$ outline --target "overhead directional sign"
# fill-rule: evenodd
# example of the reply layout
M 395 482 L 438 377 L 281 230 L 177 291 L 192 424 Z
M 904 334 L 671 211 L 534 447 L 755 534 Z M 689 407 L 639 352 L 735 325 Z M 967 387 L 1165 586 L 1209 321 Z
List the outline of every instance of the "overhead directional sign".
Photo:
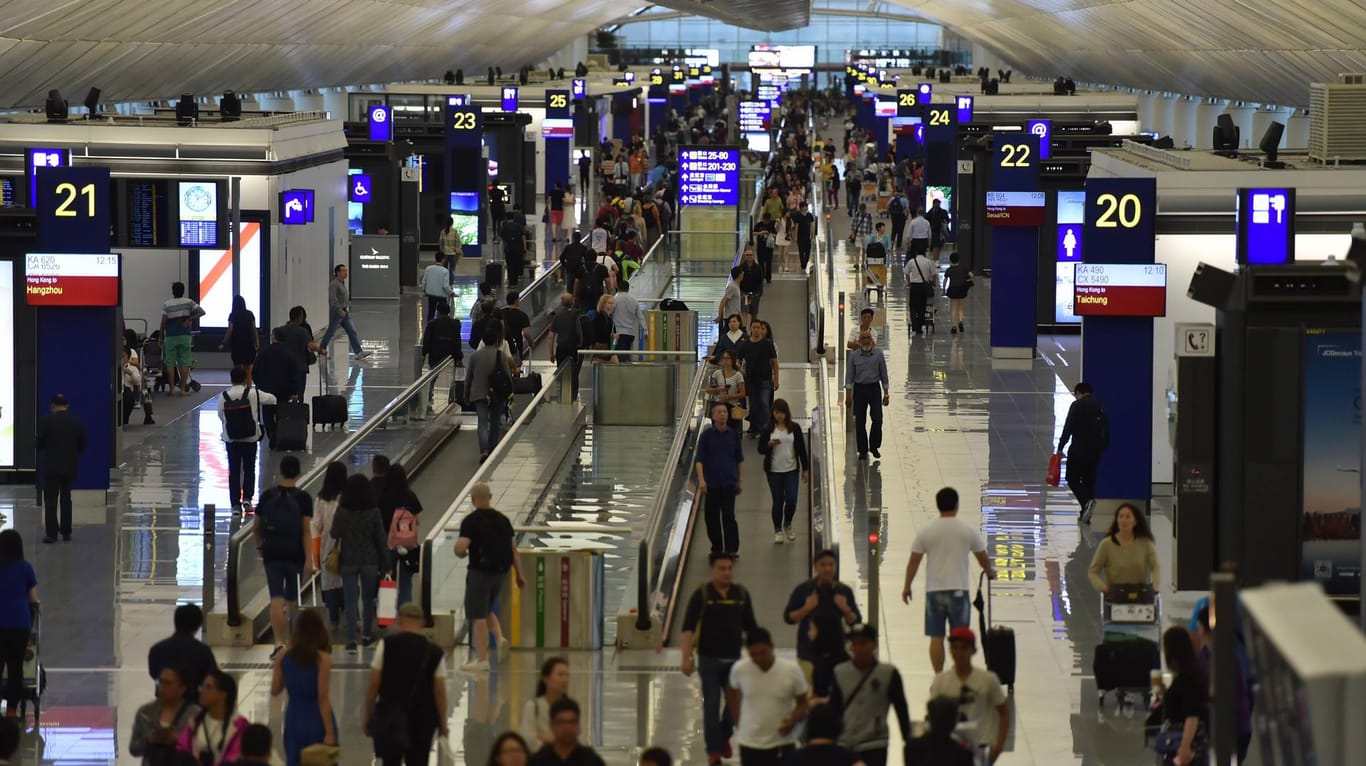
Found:
M 694 148 L 690 147 L 679 150 L 679 202 L 685 206 L 735 206 L 739 204 L 739 148 Z
M 389 142 L 392 138 L 392 116 L 391 107 L 384 105 L 374 105 L 369 108 L 368 116 L 369 140 L 377 142 Z
M 349 201 L 359 203 L 368 203 L 372 201 L 372 182 L 371 177 L 367 174 L 362 173 L 348 176 L 349 188 Z

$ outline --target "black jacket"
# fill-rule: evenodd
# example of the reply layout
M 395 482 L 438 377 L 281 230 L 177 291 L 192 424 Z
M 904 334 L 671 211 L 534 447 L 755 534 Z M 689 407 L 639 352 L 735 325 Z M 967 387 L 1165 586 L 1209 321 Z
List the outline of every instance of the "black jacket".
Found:
M 258 351 L 253 368 L 253 382 L 258 388 L 277 397 L 281 402 L 295 395 L 302 396 L 304 392 L 296 390 L 299 370 L 295 352 L 284 342 L 269 344 Z
M 794 440 L 794 449 L 801 471 L 809 470 L 809 458 L 801 426 L 795 422 L 789 422 L 788 425 L 793 434 Z M 756 440 L 759 453 L 764 455 L 763 469 L 767 473 L 771 471 L 772 454 L 769 444 L 773 430 L 771 426 L 764 429 Z
M 429 323 L 424 333 L 421 352 L 427 357 L 428 365 L 434 368 L 449 357 L 454 357 L 458 363 L 464 360 L 460 336 L 461 324 L 459 320 L 451 316 L 441 316 Z
M 1062 452 L 1067 443 L 1071 440 L 1071 447 L 1067 455 L 1095 459 L 1108 447 L 1109 435 L 1108 418 L 1101 404 L 1091 394 L 1078 399 L 1071 404 L 1058 445 L 1058 452 Z
M 39 420 L 37 431 L 36 446 L 42 453 L 42 467 L 45 475 L 51 477 L 75 477 L 78 472 L 79 457 L 87 447 L 86 429 L 83 421 L 68 410 L 48 414 Z
M 165 667 L 172 667 L 181 670 L 191 699 L 196 699 L 200 683 L 207 675 L 218 667 L 212 649 L 189 633 L 177 633 L 156 643 L 150 648 L 148 656 L 148 667 L 150 676 L 157 680 Z

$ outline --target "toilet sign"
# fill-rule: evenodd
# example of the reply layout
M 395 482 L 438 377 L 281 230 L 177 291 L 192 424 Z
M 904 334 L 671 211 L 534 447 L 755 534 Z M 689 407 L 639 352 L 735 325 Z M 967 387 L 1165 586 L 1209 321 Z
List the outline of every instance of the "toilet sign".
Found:
M 1176 326 L 1176 348 L 1178 357 L 1215 357 L 1215 328 L 1213 324 L 1197 323 L 1181 323 Z

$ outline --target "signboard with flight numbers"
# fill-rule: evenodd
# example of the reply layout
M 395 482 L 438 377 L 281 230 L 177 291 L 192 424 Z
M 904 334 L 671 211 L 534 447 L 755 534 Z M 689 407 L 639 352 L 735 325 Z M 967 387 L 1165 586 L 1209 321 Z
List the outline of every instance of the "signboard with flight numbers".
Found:
M 1025 133 L 996 133 L 994 137 L 994 144 L 992 166 L 992 189 L 1004 191 L 1034 191 L 1038 189 L 1039 181 L 1039 142 L 1037 136 Z
M 917 91 L 909 89 L 898 89 L 896 92 L 896 117 L 909 117 L 921 115 L 921 109 L 917 97 Z
M 679 203 L 684 206 L 737 206 L 739 202 L 740 175 L 739 170 L 739 149 L 728 148 L 688 147 L 679 150 Z
M 1157 208 L 1155 179 L 1127 178 L 1091 179 L 1086 182 L 1086 202 L 1084 240 L 1086 244 L 1085 261 L 1091 263 L 1116 263 L 1147 264 L 1155 261 L 1155 227 Z

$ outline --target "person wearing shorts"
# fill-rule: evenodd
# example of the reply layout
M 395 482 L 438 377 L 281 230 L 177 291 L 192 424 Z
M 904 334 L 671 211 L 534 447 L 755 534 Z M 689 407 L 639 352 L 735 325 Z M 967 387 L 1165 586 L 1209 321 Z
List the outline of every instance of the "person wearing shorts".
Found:
M 479 482 L 473 490 L 470 497 L 475 509 L 462 520 L 455 548 L 456 556 L 469 559 L 465 596 L 465 615 L 472 623 L 471 638 L 476 657 L 461 666 L 466 672 L 487 672 L 490 668 L 488 655 L 490 634 L 496 638 L 500 660 L 505 659 L 511 645 L 503 633 L 495 607 L 500 588 L 509 570 L 513 571 L 519 588 L 526 586 L 520 559 L 517 552 L 512 524 L 505 515 L 491 507 L 491 491 L 487 483 Z
M 279 467 L 279 483 L 263 493 L 253 523 L 253 534 L 261 551 L 263 568 L 266 576 L 271 609 L 271 619 L 276 645 L 272 659 L 291 642 L 291 630 L 298 606 L 300 577 L 315 570 L 317 565 L 312 556 L 312 533 L 313 497 L 296 485 L 302 471 L 298 456 L 288 455 L 281 459 Z M 287 516 L 298 516 L 295 523 L 280 523 Z M 286 497 L 293 502 L 282 504 L 278 501 Z
M 190 370 L 193 365 L 191 350 L 191 336 L 195 319 L 204 316 L 205 312 L 195 301 L 186 297 L 184 283 L 176 282 L 172 284 L 173 297 L 164 303 L 160 328 L 163 341 L 163 356 L 165 369 L 176 371 L 178 377 L 172 379 L 171 392 L 175 392 L 175 384 L 178 380 L 182 395 L 189 395 Z
M 911 556 L 907 566 L 902 596 L 903 603 L 909 603 L 912 596 L 911 586 L 923 560 L 928 556 L 925 602 L 925 633 L 931 640 L 929 653 L 935 674 L 942 672 L 945 661 L 945 638 L 951 628 L 969 627 L 971 618 L 969 557 L 976 558 L 985 573 L 994 580 L 996 573 L 987 557 L 985 539 L 976 529 L 957 517 L 959 500 L 957 491 L 946 486 L 935 495 L 939 517 L 921 530 L 913 540 Z

